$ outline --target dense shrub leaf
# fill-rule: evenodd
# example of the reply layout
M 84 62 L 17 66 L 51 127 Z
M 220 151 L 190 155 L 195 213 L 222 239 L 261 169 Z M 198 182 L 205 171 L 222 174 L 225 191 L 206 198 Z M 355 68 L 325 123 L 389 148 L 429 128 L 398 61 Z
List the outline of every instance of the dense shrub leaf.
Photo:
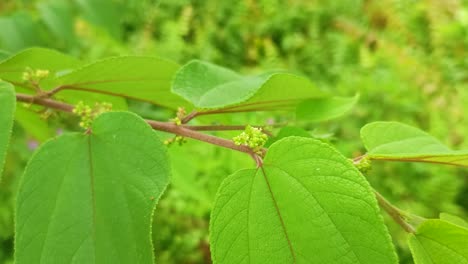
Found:
M 218 192 L 211 219 L 210 236 L 214 263 L 370 263 L 397 263 L 397 258 L 381 216 L 373 193 L 367 181 L 349 161 L 331 147 L 315 139 L 299 137 L 288 137 L 273 144 L 269 149 L 262 168 L 242 170 L 230 176 L 224 181 Z
M 44 23 L 48 28 L 61 43 L 57 43 L 59 47 L 66 48 L 70 48 L 76 44 L 76 40 L 74 27 L 74 23 L 73 8 L 71 3 L 66 1 L 51 1 L 47 2 L 42 2 L 38 3 L 38 10 Z
M 113 38 L 120 39 L 122 34 L 121 23 L 124 12 L 120 13 L 119 10 L 119 2 L 106 1 L 86 0 L 75 0 L 84 18 L 93 24 L 103 29 L 102 34 L 109 33 Z
M 455 263 L 460 264 L 464 264 L 468 263 L 468 249 L 467 245 L 468 237 L 468 229 L 461 226 L 450 223 L 446 221 L 433 219 L 423 222 L 418 228 L 415 234 L 410 235 L 409 244 L 414 260 L 416 264 L 451 264 Z
M 468 166 L 468 151 L 456 151 L 452 150 L 435 138 L 423 131 L 405 124 L 394 122 L 375 122 L 366 125 L 361 130 L 361 137 L 368 152 L 368 156 L 372 159 L 385 160 L 425 162 L 464 166 Z
M 169 167 L 166 149 L 154 132 L 141 118 L 129 113 L 115 112 L 103 114 L 94 121 L 91 134 L 76 133 L 63 135 L 44 144 L 33 157 L 27 166 L 17 199 L 16 236 L 16 263 L 152 263 L 154 258 L 150 234 L 150 227 L 154 206 L 167 185 L 169 176 Z
M 11 135 L 13 123 L 16 101 L 14 88 L 11 84 L 4 82 L 0 80 L 0 180 L 2 175 L 6 154 Z
M 294 110 L 297 104 L 307 99 L 325 97 L 325 93 L 317 88 L 306 78 L 287 73 L 275 73 L 244 77 L 228 69 L 206 62 L 195 60 L 183 66 L 177 73 L 174 79 L 172 87 L 173 92 L 183 97 L 192 103 L 198 108 L 203 109 L 211 109 L 222 108 L 234 111 L 280 110 Z
M 7 16 L 0 16 L 0 43 L 1 47 L 11 52 L 16 52 L 27 47 L 44 45 L 44 39 L 40 29 L 41 29 L 38 23 L 34 21 L 33 17 L 29 12 L 23 11 L 19 11 Z M 3 0 L 2 4 L 6 2 Z

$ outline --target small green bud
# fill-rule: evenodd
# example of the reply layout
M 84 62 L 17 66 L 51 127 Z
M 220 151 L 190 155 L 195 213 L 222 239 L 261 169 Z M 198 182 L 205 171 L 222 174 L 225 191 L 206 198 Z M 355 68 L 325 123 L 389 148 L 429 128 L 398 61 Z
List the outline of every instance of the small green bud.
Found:
M 38 79 L 42 79 L 48 77 L 50 73 L 49 70 L 43 70 L 39 69 L 35 71 L 35 75 Z
M 178 126 L 182 125 L 182 122 L 180 118 L 178 117 L 176 117 L 170 120 L 173 122 Z
M 34 70 L 28 67 L 27 67 L 23 73 L 22 76 L 23 81 L 36 83 L 45 78 L 49 76 L 50 72 L 49 70 L 38 69 Z
M 164 143 L 165 145 L 169 146 L 173 144 L 174 143 L 178 143 L 180 147 L 181 146 L 188 141 L 182 136 L 176 135 L 176 136 L 170 139 L 165 140 Z
M 357 161 L 353 162 L 356 168 L 360 170 L 358 171 L 361 171 L 361 173 L 366 173 L 370 171 L 372 166 L 370 158 L 367 156 L 363 156 L 362 158 Z
M 179 107 L 177 111 L 177 115 L 176 113 L 177 119 L 178 117 L 181 121 L 186 115 L 186 111 L 185 108 L 181 107 Z

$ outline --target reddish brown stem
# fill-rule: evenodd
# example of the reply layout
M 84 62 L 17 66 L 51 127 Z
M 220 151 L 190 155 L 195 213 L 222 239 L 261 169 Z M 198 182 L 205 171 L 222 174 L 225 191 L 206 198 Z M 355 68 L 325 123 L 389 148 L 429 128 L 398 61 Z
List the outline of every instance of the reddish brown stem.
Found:
M 65 112 L 70 112 L 73 110 L 74 106 L 69 104 L 64 103 L 50 99 L 42 98 L 30 95 L 16 93 L 16 97 L 18 101 L 24 102 L 32 104 L 36 104 L 44 106 L 58 110 Z
M 240 146 L 235 144 L 229 140 L 205 134 L 195 131 L 197 129 L 190 129 L 190 126 L 179 126 L 173 123 L 169 122 L 163 122 L 152 120 L 145 120 L 153 129 L 166 132 L 171 133 L 185 137 L 191 138 L 206 142 L 215 145 L 227 148 L 246 153 L 252 156 L 257 163 L 257 154 L 252 151 L 249 147 L 245 146 Z M 16 94 L 17 100 L 23 102 L 40 105 L 50 108 L 66 112 L 72 112 L 74 106 L 66 103 L 60 102 L 50 99 L 40 98 L 29 95 L 23 94 Z

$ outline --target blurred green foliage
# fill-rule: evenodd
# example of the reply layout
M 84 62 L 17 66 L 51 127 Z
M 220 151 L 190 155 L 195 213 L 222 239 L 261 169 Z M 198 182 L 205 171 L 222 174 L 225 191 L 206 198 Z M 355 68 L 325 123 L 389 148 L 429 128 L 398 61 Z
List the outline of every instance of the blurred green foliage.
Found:
M 349 157 L 361 155 L 364 150 L 359 138 L 359 129 L 366 123 L 378 120 L 395 120 L 417 126 L 429 132 L 454 149 L 468 149 L 468 2 L 461 0 L 444 1 L 436 0 L 355 0 L 333 1 L 283 0 L 196 1 L 182 0 L 4 0 L 0 2 L 0 59 L 27 47 L 38 46 L 54 48 L 86 60 L 92 60 L 113 55 L 140 54 L 164 57 L 183 63 L 196 57 L 246 73 L 285 68 L 305 75 L 322 88 L 343 95 L 360 94 L 360 100 L 353 113 L 338 120 L 304 127 L 310 134 L 331 142 Z M 237 170 L 252 165 L 248 157 L 190 140 L 185 146 L 171 146 L 174 171 L 173 183 L 158 205 L 153 233 L 156 258 L 159 263 L 209 263 L 208 229 L 209 213 L 216 189 L 223 178 Z M 433 165 L 374 162 L 372 171 L 367 175 L 371 184 L 398 206 L 425 217 L 435 217 L 441 211 L 467 218 L 468 212 L 468 170 Z M 24 131 L 18 125 L 15 129 L 0 190 L 0 263 L 12 262 L 13 238 L 13 206 L 15 190 L 27 160 L 38 142 L 31 131 Z M 230 122 L 236 124 L 249 124 L 267 123 L 269 117 L 262 114 L 239 114 L 204 119 L 209 122 Z M 405 242 L 405 235 L 399 227 L 388 221 L 402 263 L 413 263 Z M 143 104 L 130 102 L 131 108 L 144 116 L 166 120 L 174 114 Z M 59 129 L 70 129 L 70 123 L 52 115 L 52 121 Z M 219 133 L 230 138 L 236 134 Z

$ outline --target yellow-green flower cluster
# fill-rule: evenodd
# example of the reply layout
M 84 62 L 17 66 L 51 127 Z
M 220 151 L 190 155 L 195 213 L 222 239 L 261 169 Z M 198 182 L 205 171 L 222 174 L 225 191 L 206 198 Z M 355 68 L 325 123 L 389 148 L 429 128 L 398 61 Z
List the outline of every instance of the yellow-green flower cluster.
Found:
M 87 130 L 91 127 L 93 120 L 101 114 L 112 110 L 112 104 L 104 102 L 102 103 L 96 103 L 94 108 L 92 108 L 88 105 L 84 104 L 81 100 L 74 108 L 72 112 L 79 116 L 80 116 L 81 120 L 80 121 L 79 126 Z
M 371 160 L 366 156 L 362 157 L 357 163 L 354 164 L 356 168 L 360 170 L 362 174 L 363 173 L 366 173 L 371 170 Z
M 49 70 L 38 69 L 34 70 L 28 67 L 23 73 L 22 78 L 25 81 L 33 82 L 37 82 L 49 76 L 50 73 Z
M 234 143 L 237 145 L 242 145 L 250 147 L 255 152 L 261 152 L 261 150 L 264 145 L 268 139 L 268 136 L 264 133 L 262 132 L 262 128 L 258 128 L 248 125 L 243 132 L 239 135 L 233 138 Z
M 180 146 L 187 142 L 188 141 L 184 138 L 186 137 L 178 136 L 178 135 L 173 138 L 169 139 L 168 139 L 164 141 L 164 144 L 168 146 L 172 145 L 174 143 L 178 143 L 179 145 Z
M 184 118 L 186 114 L 186 112 L 184 108 L 183 107 L 179 107 L 175 118 L 174 118 L 170 120 L 175 123 L 178 126 L 182 125 L 182 121 Z

